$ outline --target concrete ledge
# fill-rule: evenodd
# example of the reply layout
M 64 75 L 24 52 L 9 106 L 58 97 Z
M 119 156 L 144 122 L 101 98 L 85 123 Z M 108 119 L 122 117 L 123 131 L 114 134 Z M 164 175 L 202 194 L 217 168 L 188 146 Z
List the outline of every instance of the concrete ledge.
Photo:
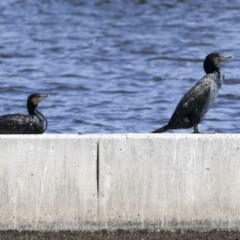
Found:
M 41 136 L 0 136 L 0 143 L 1 147 L 0 162 L 0 229 L 3 230 L 15 229 L 20 230 L 43 230 L 43 231 L 88 229 L 92 230 L 97 229 L 97 204 L 96 161 L 97 139 L 93 138 L 81 138 L 72 136 L 60 135 L 43 135 Z
M 178 229 L 199 231 L 222 230 L 240 230 L 239 210 L 240 206 L 240 135 L 234 134 L 133 134 L 121 135 L 72 135 L 10 136 L 4 135 L 0 136 L 1 151 L 0 156 L 0 230 L 21 230 L 54 231 L 67 230 L 78 231 L 114 230 L 118 229 L 131 230 L 168 230 L 173 231 Z

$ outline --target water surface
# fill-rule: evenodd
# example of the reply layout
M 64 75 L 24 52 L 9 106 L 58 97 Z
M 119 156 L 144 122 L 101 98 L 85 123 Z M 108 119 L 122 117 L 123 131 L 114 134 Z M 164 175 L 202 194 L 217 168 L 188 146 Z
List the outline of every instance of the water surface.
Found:
M 46 133 L 106 133 L 149 132 L 166 124 L 183 94 L 200 79 L 205 75 L 201 64 L 208 53 L 217 51 L 227 54 L 233 54 L 235 58 L 223 64 L 226 80 L 213 107 L 199 127 L 202 131 L 240 133 L 240 76 L 239 72 L 240 40 L 240 1 L 206 1 L 175 0 L 166 1 L 140 0 L 131 1 L 123 0 L 97 0 L 93 1 L 55 0 L 1 0 L 0 5 L 0 94 L 0 115 L 11 113 L 26 113 L 26 99 L 29 94 L 37 92 L 52 95 L 39 105 L 39 110 L 48 118 L 49 124 Z M 176 132 L 192 132 L 192 129 L 173 131 Z

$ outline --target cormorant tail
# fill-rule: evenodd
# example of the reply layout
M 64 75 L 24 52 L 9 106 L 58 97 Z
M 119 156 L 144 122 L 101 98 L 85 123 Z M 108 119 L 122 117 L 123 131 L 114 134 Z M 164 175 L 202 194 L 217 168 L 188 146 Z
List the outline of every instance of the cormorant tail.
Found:
M 169 125 L 168 124 L 164 126 L 150 133 L 162 133 L 168 130 L 169 129 Z

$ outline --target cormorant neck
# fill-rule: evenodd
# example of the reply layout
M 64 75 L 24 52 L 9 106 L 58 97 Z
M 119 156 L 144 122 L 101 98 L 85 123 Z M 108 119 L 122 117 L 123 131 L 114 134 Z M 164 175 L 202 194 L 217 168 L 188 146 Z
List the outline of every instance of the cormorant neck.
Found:
M 27 107 L 29 115 L 35 115 L 35 110 L 37 106 L 38 105 L 35 105 L 31 103 L 28 102 L 27 105 Z
M 203 66 L 206 73 L 207 74 L 215 72 L 218 72 L 219 73 L 220 68 L 215 65 L 212 63 L 210 63 L 206 61 L 204 61 L 204 66 Z

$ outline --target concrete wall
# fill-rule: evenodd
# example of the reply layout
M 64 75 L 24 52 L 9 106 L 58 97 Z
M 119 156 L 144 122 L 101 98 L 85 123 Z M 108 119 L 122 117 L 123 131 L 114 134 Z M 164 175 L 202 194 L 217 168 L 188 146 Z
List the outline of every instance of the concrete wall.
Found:
M 96 161 L 97 139 L 93 138 L 83 138 L 75 136 L 57 135 L 44 135 L 40 136 L 0 136 L 0 143 L 1 148 L 0 159 L 0 230 L 14 229 L 23 230 L 52 230 L 71 229 L 75 230 L 80 229 L 92 229 L 97 228 L 97 195 L 96 172 Z
M 113 135 L 45 135 L 38 136 L 0 136 L 0 230 L 39 230 L 46 231 L 69 230 L 90 230 L 141 229 L 168 230 L 185 229 L 203 231 L 214 229 L 235 230 L 240 230 L 240 135 L 214 134 L 143 134 Z

